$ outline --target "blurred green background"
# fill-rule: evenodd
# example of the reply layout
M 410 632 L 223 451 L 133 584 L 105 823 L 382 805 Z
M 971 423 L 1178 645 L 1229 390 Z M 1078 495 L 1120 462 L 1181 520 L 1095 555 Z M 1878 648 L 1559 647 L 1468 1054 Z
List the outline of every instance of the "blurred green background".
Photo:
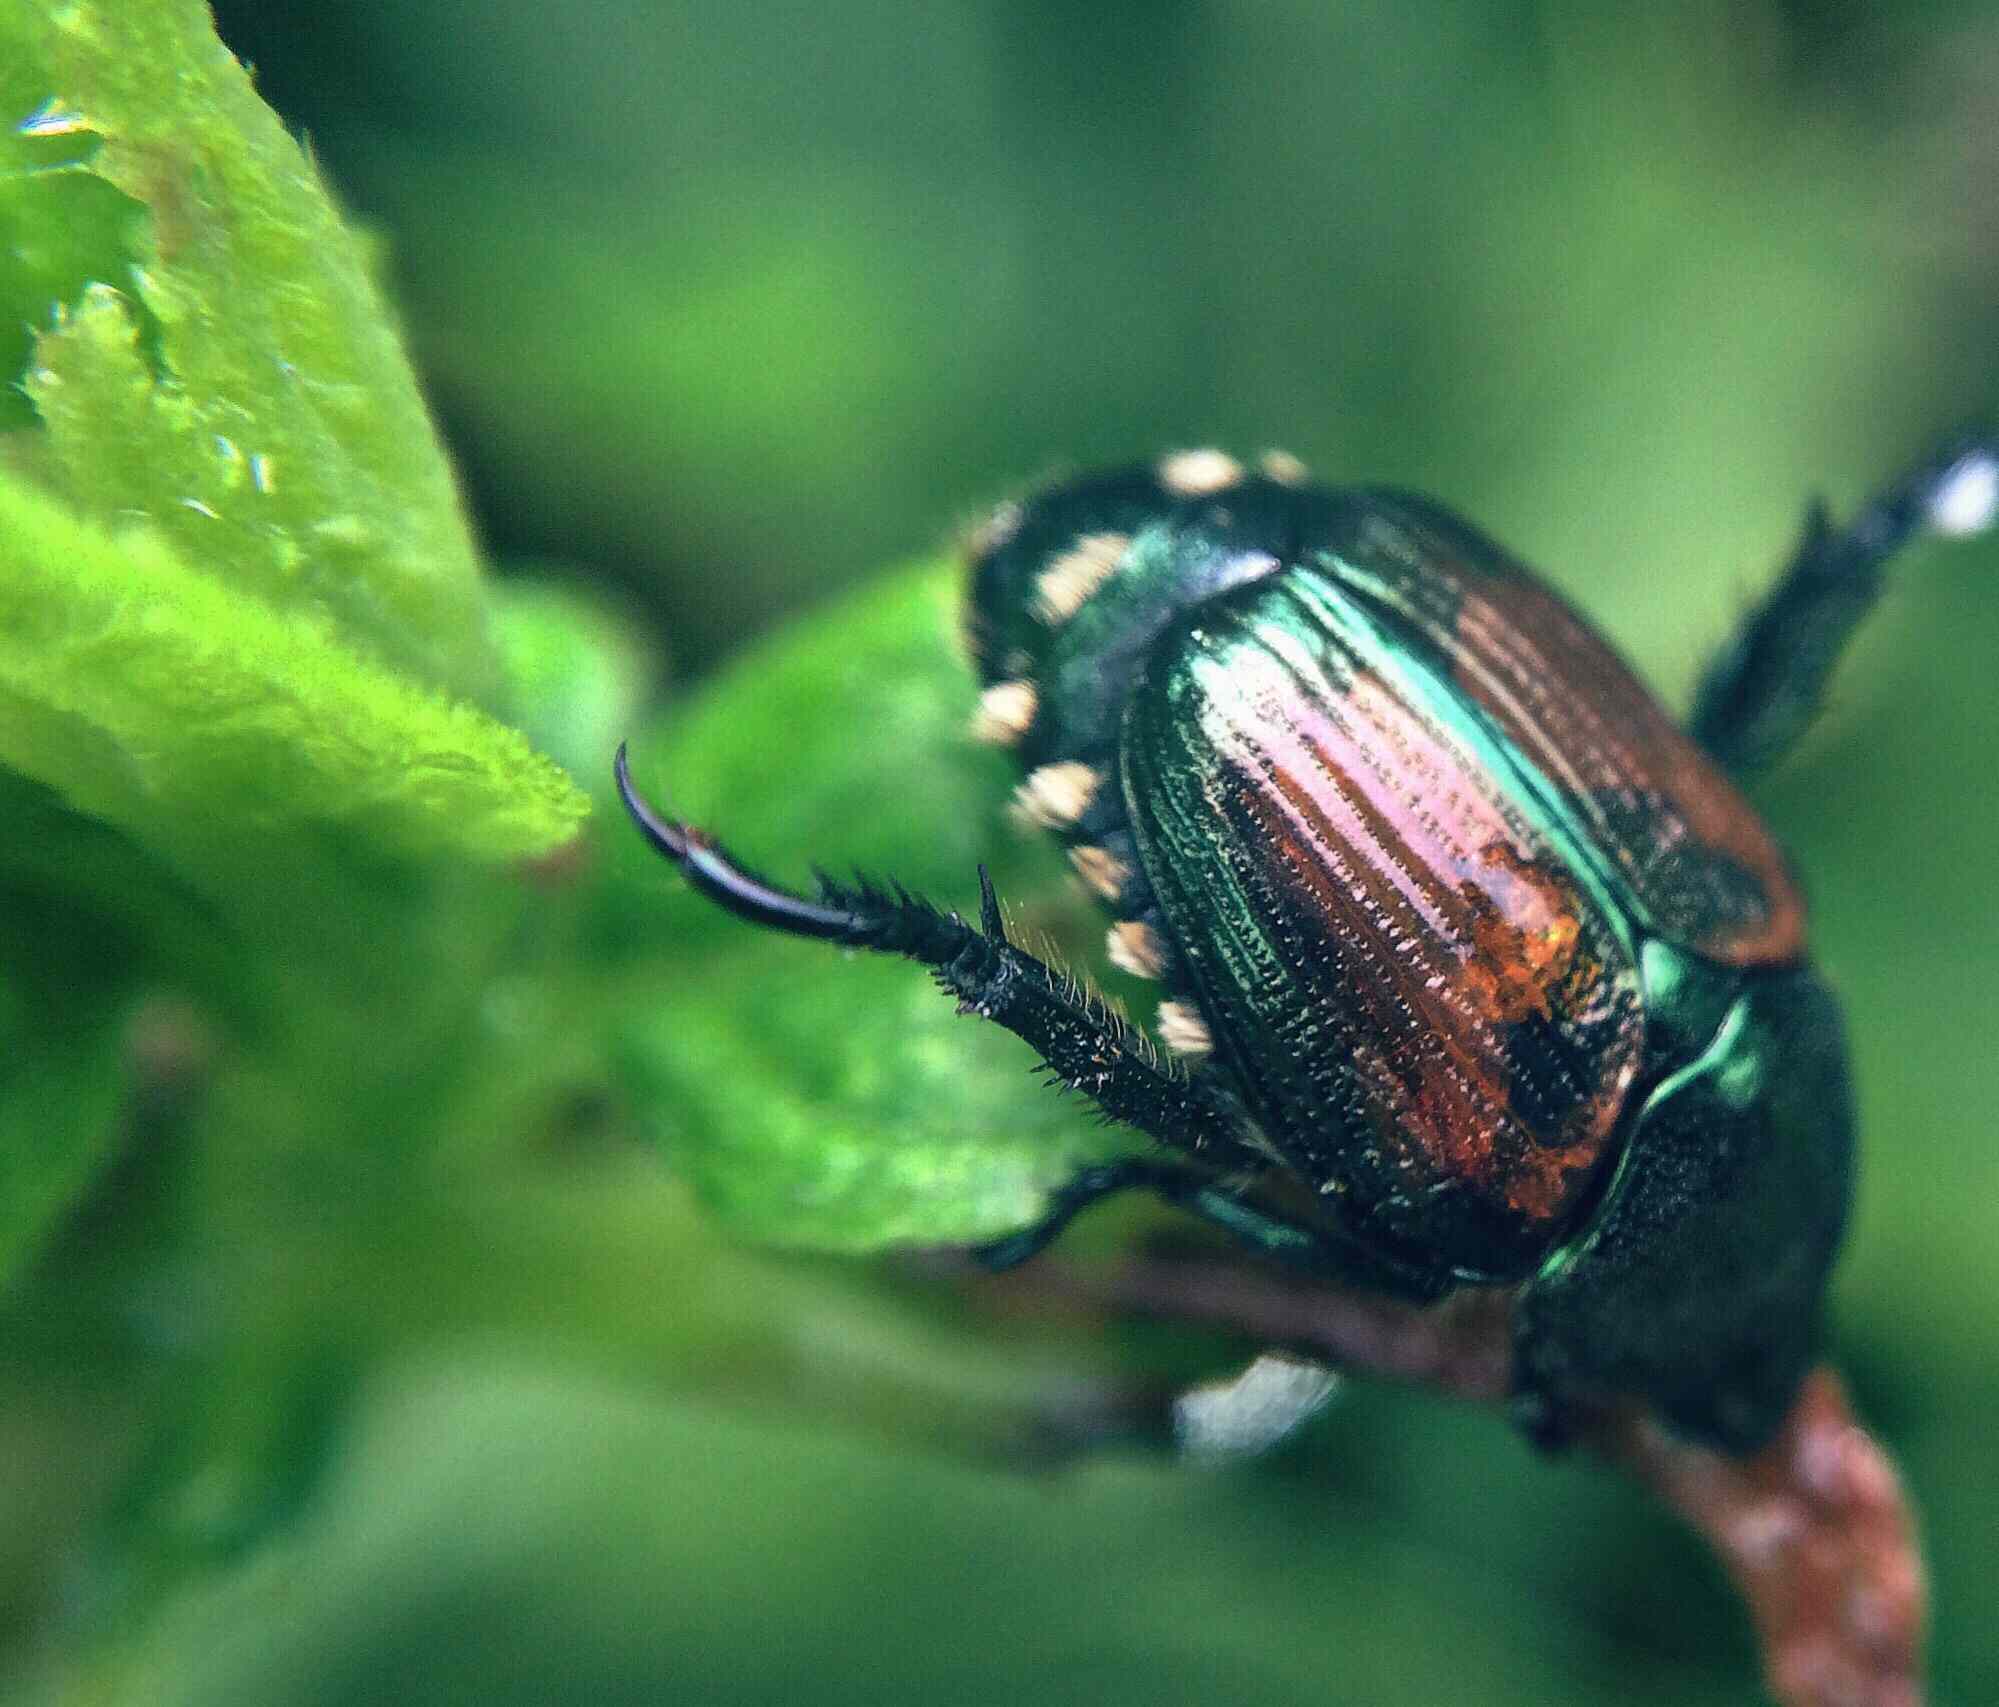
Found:
M 520 0 L 246 0 L 218 7 L 220 31 L 371 227 L 492 557 L 600 590 L 691 691 L 738 649 L 1046 471 L 1196 443 L 1289 448 L 1329 476 L 1430 489 L 1546 568 L 1677 701 L 1734 613 L 1775 568 L 1813 490 L 1844 506 L 1964 417 L 1999 413 L 1999 11 L 1988 4 L 1221 4 L 531 4 Z M 170 1069 L 118 1162 L 6 1319 L 0 1433 L 0 1675 L 28 1698 L 258 1704 L 620 1702 L 1746 1703 L 1760 1699 L 1742 1616 L 1701 1551 L 1631 1489 L 1586 1466 L 1538 1461 L 1492 1417 L 1362 1383 L 1271 1458 L 1196 1471 L 1128 1447 L 1043 1462 L 1022 1449 L 1020 1416 L 1070 1406 L 1079 1432 L 1111 1393 L 1226 1370 L 1246 1348 L 981 1310 L 897 1268 L 756 1254 L 719 1234 L 618 1115 L 583 1096 L 536 1123 L 537 1149 L 399 1150 L 395 1109 L 340 1158 L 175 1152 Z M 1935 1569 L 1938 1700 L 1999 1701 L 1999 1079 L 1996 1075 L 1999 551 L 1985 544 L 1911 556 L 1808 747 L 1759 793 L 1807 878 L 1823 961 L 1850 1002 L 1867 1144 L 1860 1216 L 1834 1301 L 1839 1355 L 1914 1485 Z M 774 867 L 857 853 L 837 823 L 811 848 L 745 848 Z M 920 837 L 927 803 L 882 775 L 880 813 Z M 531 1054 L 539 1021 L 493 992 L 493 1032 Z M 190 1044 L 168 1012 L 142 1042 L 170 1067 Z

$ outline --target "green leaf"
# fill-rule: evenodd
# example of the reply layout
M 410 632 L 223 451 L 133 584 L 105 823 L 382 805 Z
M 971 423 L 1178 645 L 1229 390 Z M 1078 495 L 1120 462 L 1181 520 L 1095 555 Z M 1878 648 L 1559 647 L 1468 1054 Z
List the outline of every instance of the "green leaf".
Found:
M 597 793 L 609 794 L 608 754 L 631 732 L 656 667 L 632 618 L 610 607 L 578 583 L 515 576 L 495 583 L 492 599 L 495 630 L 515 719 L 532 742 Z
M 149 213 L 134 265 L 40 337 L 26 386 L 46 428 L 63 493 L 82 514 L 110 525 L 145 517 L 185 559 L 287 611 L 326 611 L 350 647 L 462 696 L 489 698 L 498 681 L 484 625 L 478 566 L 447 466 L 372 273 L 367 243 L 344 226 L 316 170 L 217 39 L 201 0 L 29 0 L 0 23 L 0 54 L 10 91 L 40 88 L 39 112 L 56 115 L 62 132 L 99 139 L 61 177 L 89 172 Z
M 624 1062 L 670 1158 L 712 1208 L 750 1238 L 830 1250 L 973 1241 L 1013 1230 L 1039 1217 L 1048 1195 L 1084 1164 L 1136 1148 L 1135 1136 L 1093 1120 L 1086 1104 L 1044 1088 L 1032 1049 L 995 1028 L 958 1015 L 925 973 L 912 965 L 841 956 L 814 944 L 770 940 L 658 994 L 657 1005 L 628 1029 Z
M 0 956 L 9 967 L 48 970 L 58 967 L 74 982 L 120 996 L 138 979 L 168 972 L 177 985 L 228 1005 L 247 991 L 240 945 L 221 928 L 215 905 L 122 831 L 65 805 L 56 791 L 0 768 L 0 913 L 9 915 Z
M 1085 1104 L 1043 1088 L 1032 1050 L 994 1028 L 961 1018 L 920 968 L 760 934 L 698 898 L 632 834 L 611 832 L 614 886 L 633 913 L 633 934 L 665 957 L 665 970 L 625 1027 L 620 1054 L 635 1096 L 672 1158 L 715 1210 L 753 1238 L 830 1249 L 981 1239 L 1026 1224 L 1078 1165 L 1135 1147 L 1133 1135 L 1097 1123 Z M 708 691 L 663 739 L 641 743 L 635 769 L 641 783 L 779 879 L 803 880 L 810 863 L 890 874 L 944 904 L 973 905 L 977 865 L 986 863 L 1030 935 L 1076 945 L 1096 935 L 1045 838 L 1023 838 L 1005 820 L 1009 764 L 965 735 L 975 690 L 947 644 L 956 609 L 955 575 L 929 566 L 890 578 L 762 648 Z
M 0 386 L 0 430 L 32 426 L 38 417 L 26 392 L 13 382 L 26 372 L 36 330 L 49 326 L 62 306 L 77 301 L 90 281 L 126 277 L 136 257 L 144 211 L 109 184 L 75 168 L 23 164 L 11 169 L 0 163 L 0 373 L 9 383 Z M 0 125 L 19 113 L 19 103 L 6 102 L 7 79 L 0 75 Z M 0 140 L 20 140 L 0 129 Z M 0 150 L 0 162 L 13 151 Z
M 337 824 L 391 852 L 501 858 L 541 853 L 569 839 L 588 807 L 580 793 L 512 728 L 385 670 L 345 647 L 325 620 L 272 608 L 187 565 L 150 532 L 111 537 L 38 493 L 0 478 L 0 761 L 59 790 L 73 805 L 124 828 L 142 845 L 168 851 L 317 824 Z
M 84 1030 L 56 1038 L 10 1026 L 0 1047 L 9 1055 L 8 1069 L 0 1078 L 0 1291 L 41 1248 L 50 1229 L 87 1188 L 109 1156 L 117 1136 L 117 1112 L 123 1088 L 119 1067 L 120 1028 L 115 1014 L 101 1014 Z
M 11 874 L 0 878 L 0 1294 L 41 1248 L 49 1231 L 94 1178 L 113 1148 L 124 1081 L 119 1061 L 128 982 L 118 932 L 42 893 L 17 889 Z M 80 963 L 73 956 L 77 947 L 91 956 Z

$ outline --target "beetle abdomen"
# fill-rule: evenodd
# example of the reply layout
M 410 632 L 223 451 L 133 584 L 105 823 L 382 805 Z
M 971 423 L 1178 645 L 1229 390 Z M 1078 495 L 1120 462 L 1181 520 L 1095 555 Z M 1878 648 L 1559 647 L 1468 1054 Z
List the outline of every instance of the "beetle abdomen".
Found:
M 1328 576 L 1295 566 L 1279 578 L 1216 598 L 1182 619 L 1156 646 L 1125 718 L 1120 771 L 1141 864 L 1168 921 L 1193 994 L 1266 1133 L 1293 1168 L 1336 1198 L 1356 1230 L 1389 1247 L 1423 1251 L 1468 1276 L 1513 1277 L 1533 1265 L 1590 1191 L 1641 1063 L 1644 1026 L 1638 971 L 1617 922 L 1592 901 L 1515 759 L 1418 652 Z

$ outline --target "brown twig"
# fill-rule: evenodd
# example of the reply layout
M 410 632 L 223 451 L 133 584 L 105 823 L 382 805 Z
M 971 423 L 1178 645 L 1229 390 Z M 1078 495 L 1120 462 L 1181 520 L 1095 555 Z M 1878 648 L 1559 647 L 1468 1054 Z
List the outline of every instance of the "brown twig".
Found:
M 1882 1448 L 1854 1418 L 1837 1375 L 1823 1367 L 1811 1376 L 1776 1439 L 1754 1456 L 1741 1460 L 1675 1438 L 1654 1420 L 1635 1412 L 1607 1414 L 1583 1437 L 1591 1450 L 1640 1479 L 1712 1546 L 1740 1590 L 1757 1629 L 1770 1691 L 1781 1707 L 1921 1707 L 1925 1584 L 1913 1523 L 1898 1477 Z M 1510 1381 L 1509 1293 L 1493 1290 L 1463 1293 L 1423 1310 L 1208 1255 L 1148 1256 L 1104 1267 L 1044 1258 L 991 1285 L 1011 1302 L 1115 1311 L 1226 1329 L 1260 1345 L 1286 1346 L 1352 1371 L 1380 1374 L 1478 1402 L 1503 1403 Z
M 1920 1707 L 1925 1582 L 1909 1508 L 1893 1466 L 1880 1446 L 1854 1418 L 1837 1374 L 1822 1366 L 1808 1380 L 1779 1435 L 1755 1457 L 1738 1461 L 1675 1440 L 1648 1418 L 1626 1417 L 1607 1431 L 1598 1448 L 1639 1477 L 1714 1547 L 1745 1599 L 1756 1623 L 1771 1693 L 1786 1707 Z

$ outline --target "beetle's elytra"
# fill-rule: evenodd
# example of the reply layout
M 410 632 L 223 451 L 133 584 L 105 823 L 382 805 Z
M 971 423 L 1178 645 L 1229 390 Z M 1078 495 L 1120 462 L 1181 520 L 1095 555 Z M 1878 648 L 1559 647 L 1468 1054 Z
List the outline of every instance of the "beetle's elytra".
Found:
M 1918 531 L 1976 532 L 1999 510 L 1999 461 L 1989 440 L 1968 437 L 1887 489 L 1845 533 L 1813 526 L 1779 585 L 1711 669 L 1689 731 L 1677 726 L 1595 631 L 1498 545 L 1432 502 L 1399 492 L 1313 486 L 1289 457 L 1248 470 L 1212 450 L 1065 483 L 997 511 L 970 539 L 967 629 L 982 685 L 972 728 L 1020 756 L 1016 812 L 1063 838 L 1078 874 L 1111 909 L 1110 959 L 1164 986 L 1154 1031 L 1181 1060 L 1173 1067 L 1007 940 L 988 884 L 979 928 L 897 893 L 828 884 L 811 900 L 754 879 L 702 834 L 652 813 L 618 764 L 625 800 L 646 833 L 708 893 L 754 921 L 922 959 L 966 1007 L 1028 1038 L 1062 1079 L 1165 1148 L 1079 1178 L 1041 1223 L 987 1251 L 997 1263 L 1031 1256 L 1086 1202 L 1129 1185 L 1154 1189 L 1275 1253 L 1417 1300 L 1472 1283 L 1511 1286 L 1522 1419 L 1547 1438 L 1593 1407 L 1636 1398 L 1699 1440 L 1748 1451 L 1777 1428 L 1807 1368 L 1850 1194 L 1852 1135 L 1846 1055 L 1837 1005 L 1806 959 L 1802 902 L 1781 854 L 1726 772 L 1773 756 L 1803 728 L 1890 552 Z

